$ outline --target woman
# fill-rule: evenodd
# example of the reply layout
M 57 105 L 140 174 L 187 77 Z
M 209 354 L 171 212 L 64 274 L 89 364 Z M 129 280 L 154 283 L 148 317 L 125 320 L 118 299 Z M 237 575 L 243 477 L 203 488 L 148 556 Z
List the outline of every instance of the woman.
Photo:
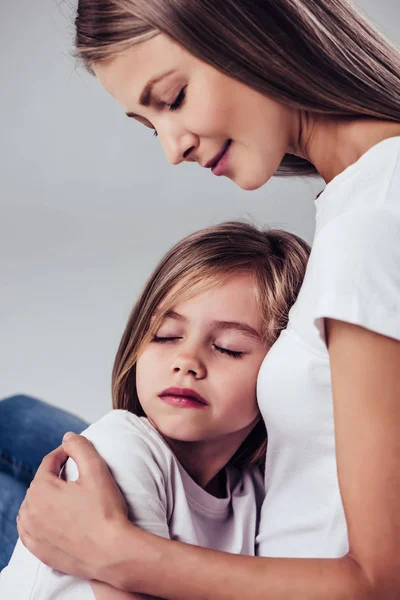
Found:
M 77 17 L 77 53 L 128 114 L 156 131 L 170 162 L 195 161 L 231 178 L 244 189 L 258 189 L 277 171 L 295 174 L 320 173 L 328 185 L 317 201 L 316 235 L 303 287 L 284 331 L 261 367 L 258 386 L 258 402 L 269 433 L 265 480 L 266 490 L 258 537 L 259 557 L 234 556 L 166 541 L 134 528 L 125 518 L 120 499 L 101 460 L 84 440 L 73 436 L 44 462 L 22 508 L 18 528 L 24 544 L 45 563 L 78 576 L 98 579 L 125 590 L 173 599 L 298 598 L 397 598 L 400 594 L 399 522 L 400 464 L 398 440 L 400 379 L 400 206 L 396 193 L 400 175 L 400 54 L 344 0 L 174 0 L 96 2 L 80 0 Z M 75 459 L 82 475 L 79 485 L 58 481 L 57 474 L 66 452 Z

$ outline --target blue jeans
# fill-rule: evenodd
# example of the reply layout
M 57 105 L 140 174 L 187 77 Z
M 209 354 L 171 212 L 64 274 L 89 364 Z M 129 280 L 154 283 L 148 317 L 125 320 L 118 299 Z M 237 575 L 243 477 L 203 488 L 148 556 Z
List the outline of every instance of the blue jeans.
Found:
M 25 496 L 27 490 L 44 456 L 55 448 L 60 445 L 63 436 L 66 431 L 80 432 L 87 427 L 87 423 L 80 419 L 62 410 L 28 396 L 18 395 L 0 401 L 0 570 L 7 565 L 18 537 L 15 520 L 20 506 Z

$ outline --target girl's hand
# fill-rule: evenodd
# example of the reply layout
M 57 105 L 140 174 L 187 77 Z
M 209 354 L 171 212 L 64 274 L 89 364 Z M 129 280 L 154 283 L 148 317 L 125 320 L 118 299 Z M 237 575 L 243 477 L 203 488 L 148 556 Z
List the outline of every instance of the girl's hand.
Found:
M 68 440 L 64 439 L 62 445 L 44 458 L 22 504 L 17 521 L 18 532 L 22 542 L 28 550 L 48 566 L 77 577 L 88 579 L 100 579 L 99 575 L 106 567 L 113 563 L 112 549 L 116 546 L 116 539 L 124 529 L 131 526 L 127 518 L 127 507 L 120 491 L 109 471 L 106 464 L 86 438 L 75 434 L 70 434 Z M 60 470 L 69 455 L 78 465 L 79 479 L 75 482 L 67 482 L 59 478 Z

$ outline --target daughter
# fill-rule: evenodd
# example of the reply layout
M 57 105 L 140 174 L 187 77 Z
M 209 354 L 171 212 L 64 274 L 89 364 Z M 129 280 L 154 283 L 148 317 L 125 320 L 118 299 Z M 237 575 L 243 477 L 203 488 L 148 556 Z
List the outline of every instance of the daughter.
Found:
M 130 519 L 140 527 L 161 536 L 227 552 L 254 555 L 260 505 L 264 495 L 260 470 L 263 466 L 266 447 L 266 432 L 256 402 L 256 378 L 263 358 L 287 322 L 289 309 L 295 300 L 303 279 L 309 252 L 307 244 L 294 235 L 278 231 L 260 231 L 250 225 L 232 222 L 209 228 L 190 235 L 170 250 L 155 269 L 133 309 L 121 341 L 113 371 L 113 410 L 84 432 L 107 463 L 127 502 Z M 29 553 L 19 540 L 10 562 L 0 578 L 1 600 L 48 600 L 52 598 L 78 600 L 118 600 L 135 597 L 99 582 L 79 580 L 50 569 Z M 61 477 L 77 481 L 78 473 L 75 464 L 70 458 Z

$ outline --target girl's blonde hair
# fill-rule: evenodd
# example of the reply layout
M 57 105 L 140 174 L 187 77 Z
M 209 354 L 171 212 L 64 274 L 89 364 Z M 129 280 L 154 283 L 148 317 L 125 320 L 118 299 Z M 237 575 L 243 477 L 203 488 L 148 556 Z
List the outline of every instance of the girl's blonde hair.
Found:
M 400 122 L 400 52 L 381 33 L 346 0 L 79 0 L 76 18 L 76 53 L 90 70 L 94 63 L 111 57 L 135 44 L 145 41 L 161 33 L 166 34 L 194 55 L 227 75 L 276 100 L 300 110 L 336 116 L 369 117 Z M 286 154 L 277 174 L 316 174 L 316 168 L 305 159 Z
M 177 243 L 162 259 L 149 278 L 131 313 L 116 356 L 112 377 L 113 407 L 127 410 L 139 416 L 145 416 L 137 394 L 136 383 L 136 363 L 141 350 L 150 340 L 164 316 L 176 304 L 220 283 L 225 277 L 244 272 L 252 274 L 254 278 L 254 292 L 263 320 L 263 333 L 266 344 L 273 344 L 287 324 L 289 310 L 296 299 L 303 280 L 310 250 L 308 244 L 295 235 L 280 230 L 261 230 L 249 224 L 240 222 L 227 222 L 194 233 Z M 261 419 L 233 458 L 232 463 L 238 466 L 247 466 L 254 463 L 261 464 L 265 454 L 267 437 L 264 424 Z

